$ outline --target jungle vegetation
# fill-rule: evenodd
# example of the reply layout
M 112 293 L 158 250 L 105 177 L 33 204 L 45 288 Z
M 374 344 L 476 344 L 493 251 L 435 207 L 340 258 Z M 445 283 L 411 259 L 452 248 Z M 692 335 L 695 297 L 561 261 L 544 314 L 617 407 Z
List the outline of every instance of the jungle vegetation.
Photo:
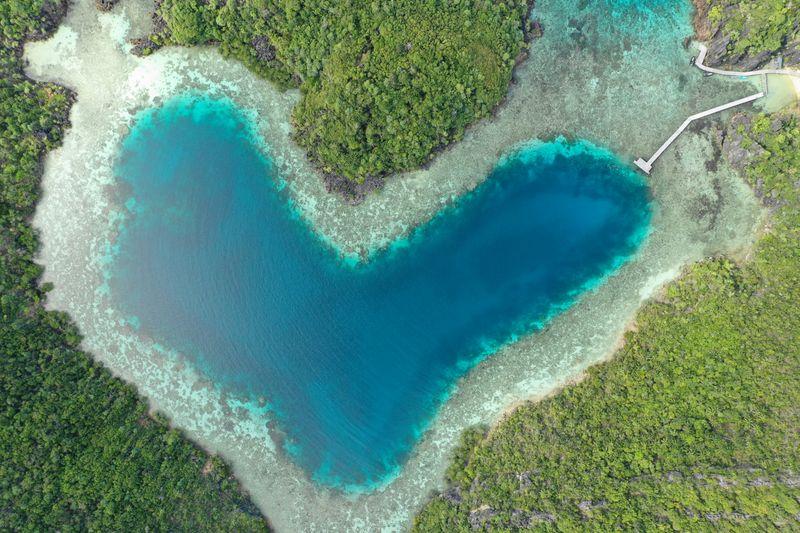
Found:
M 418 531 L 454 531 L 493 526 L 499 529 L 733 529 L 797 528 L 800 500 L 798 433 L 800 418 L 800 180 L 800 123 L 795 115 L 758 117 L 736 131 L 764 151 L 747 168 L 745 176 L 770 210 L 770 220 L 751 257 L 745 261 L 717 258 L 695 265 L 638 314 L 637 326 L 614 359 L 589 370 L 587 378 L 546 400 L 519 408 L 494 429 L 477 428 L 467 431 L 448 471 L 449 490 L 433 497 L 414 523 Z M 39 241 L 29 222 L 38 199 L 42 154 L 60 144 L 73 94 L 60 86 L 25 79 L 20 57 L 23 40 L 47 36 L 64 13 L 66 0 L 5 0 L 0 3 L 0 530 L 264 530 L 268 527 L 219 458 L 208 456 L 155 415 L 135 392 L 79 349 L 80 335 L 67 315 L 44 309 L 48 285 L 38 285 L 42 270 L 34 261 Z M 321 38 L 318 48 L 304 42 L 308 33 L 258 34 L 255 46 L 248 31 L 268 19 L 253 20 L 239 40 L 224 40 L 204 31 L 218 22 L 198 19 L 199 3 L 172 21 L 180 36 L 165 36 L 185 43 L 218 41 L 224 50 L 285 85 L 324 84 L 331 43 L 346 42 L 337 28 L 347 20 L 332 6 L 327 24 L 303 24 L 304 17 L 326 3 L 283 11 L 287 18 Z M 178 4 L 164 1 L 162 11 Z M 236 18 L 249 11 L 237 8 Z
M 635 328 L 625 334 L 625 343 L 611 361 L 590 368 L 584 380 L 539 403 L 526 403 L 489 431 L 477 427 L 465 433 L 447 474 L 449 489 L 433 497 L 414 522 L 415 531 L 467 531 L 475 529 L 588 530 L 762 530 L 800 528 L 800 294 L 800 120 L 795 112 L 778 117 L 763 116 L 735 122 L 728 134 L 744 136 L 743 145 L 757 154 L 746 169 L 746 178 L 769 210 L 769 222 L 749 258 L 740 262 L 722 256 L 695 265 L 638 313 Z
M 727 57 L 755 57 L 760 55 L 767 57 L 785 49 L 795 62 L 800 62 L 800 8 L 791 1 L 783 0 L 694 0 L 699 12 L 706 14 L 708 36 L 717 35 L 716 39 L 721 39 L 727 49 Z
M 432 158 L 435 151 L 460 138 L 469 124 L 489 114 L 505 96 L 516 60 L 522 52 L 530 26 L 527 0 L 378 0 L 371 2 L 356 0 L 164 0 L 157 5 L 156 28 L 143 52 L 164 44 L 192 45 L 217 42 L 222 53 L 240 60 L 255 72 L 284 87 L 299 86 L 303 97 L 293 111 L 295 139 L 323 171 L 360 182 L 420 166 Z
M 243 493 L 224 462 L 193 445 L 159 415 L 149 413 L 147 404 L 130 385 L 125 384 L 79 349 L 80 334 L 66 314 L 44 309 L 48 286 L 38 284 L 43 269 L 34 262 L 39 243 L 30 221 L 39 193 L 43 154 L 60 144 L 74 95 L 55 84 L 32 82 L 22 72 L 21 48 L 24 40 L 45 37 L 55 28 L 67 8 L 66 0 L 3 0 L 0 4 L 0 531 L 125 531 L 138 530 L 179 531 L 219 530 L 234 531 L 266 531 L 266 521 Z

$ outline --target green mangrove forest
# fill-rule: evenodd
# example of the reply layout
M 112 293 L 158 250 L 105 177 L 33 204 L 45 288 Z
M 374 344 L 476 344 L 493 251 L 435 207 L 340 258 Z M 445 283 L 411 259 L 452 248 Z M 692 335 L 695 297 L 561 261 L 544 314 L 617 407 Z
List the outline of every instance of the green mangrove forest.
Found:
M 12 0 L 0 2 L 0 531 L 202 531 L 266 531 L 268 524 L 241 489 L 223 461 L 204 452 L 171 427 L 163 417 L 149 413 L 147 404 L 131 386 L 117 379 L 78 348 L 80 335 L 67 315 L 43 308 L 49 286 L 37 283 L 43 271 L 34 261 L 39 242 L 30 222 L 37 201 L 44 153 L 58 146 L 69 123 L 68 112 L 74 95 L 58 85 L 30 81 L 22 72 L 21 51 L 24 40 L 47 37 L 67 10 L 66 0 Z

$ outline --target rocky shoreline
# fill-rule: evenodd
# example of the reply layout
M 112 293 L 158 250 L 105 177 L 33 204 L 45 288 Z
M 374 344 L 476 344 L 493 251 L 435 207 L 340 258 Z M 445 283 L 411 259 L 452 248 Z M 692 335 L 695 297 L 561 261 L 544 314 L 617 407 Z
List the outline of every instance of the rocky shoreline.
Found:
M 696 39 L 706 42 L 709 50 L 705 61 L 707 65 L 714 67 L 728 67 L 746 71 L 758 69 L 777 61 L 782 63 L 786 68 L 800 65 L 800 38 L 788 36 L 784 36 L 782 44 L 776 51 L 762 51 L 754 54 L 749 52 L 738 53 L 734 51 L 733 46 L 737 41 L 746 38 L 750 29 L 746 27 L 739 36 L 725 29 L 732 27 L 731 21 L 740 14 L 736 6 L 730 5 L 723 0 L 693 0 L 695 11 L 693 22 Z
M 39 15 L 41 23 L 40 27 L 26 36 L 24 40 L 18 41 L 15 51 L 18 56 L 21 55 L 22 49 L 25 41 L 34 41 L 47 39 L 55 32 L 61 22 L 65 17 L 70 4 L 70 0 L 59 0 L 61 1 L 50 3 L 45 3 L 40 10 Z

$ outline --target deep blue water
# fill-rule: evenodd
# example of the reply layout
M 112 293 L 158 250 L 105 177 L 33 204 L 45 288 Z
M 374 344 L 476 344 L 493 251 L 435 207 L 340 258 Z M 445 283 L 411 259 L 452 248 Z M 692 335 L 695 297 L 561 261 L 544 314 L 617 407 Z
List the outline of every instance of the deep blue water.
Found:
M 635 251 L 649 226 L 650 210 L 645 183 L 606 152 L 586 143 L 570 144 L 562 140 L 527 148 L 501 162 L 486 183 L 397 245 L 361 265 L 348 264 L 318 238 L 293 211 L 276 187 L 270 162 L 253 142 L 249 121 L 229 102 L 186 96 L 142 113 L 124 143 L 116 168 L 130 216 L 118 240 L 118 253 L 110 266 L 112 298 L 143 332 L 191 356 L 216 383 L 268 399 L 287 438 L 286 449 L 318 482 L 350 488 L 378 483 L 396 471 L 456 379 L 478 360 L 518 334 L 532 331 L 585 290 L 594 286 Z

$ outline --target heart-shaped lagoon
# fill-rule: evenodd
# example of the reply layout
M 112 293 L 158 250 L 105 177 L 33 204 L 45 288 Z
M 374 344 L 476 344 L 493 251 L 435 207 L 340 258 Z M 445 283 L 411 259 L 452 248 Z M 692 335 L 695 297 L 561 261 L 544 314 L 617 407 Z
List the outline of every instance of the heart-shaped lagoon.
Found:
M 130 213 L 118 239 L 118 253 L 109 267 L 112 300 L 141 330 L 167 346 L 195 357 L 198 366 L 220 385 L 267 400 L 287 438 L 284 447 L 318 482 L 350 488 L 371 486 L 396 471 L 457 379 L 481 358 L 518 335 L 532 331 L 620 266 L 637 248 L 649 228 L 650 210 L 646 183 L 607 153 L 587 143 L 558 141 L 532 146 L 504 159 L 486 182 L 399 244 L 358 266 L 343 261 L 306 226 L 275 186 L 271 164 L 254 142 L 249 120 L 228 101 L 186 96 L 142 113 L 122 147 L 116 170 Z

